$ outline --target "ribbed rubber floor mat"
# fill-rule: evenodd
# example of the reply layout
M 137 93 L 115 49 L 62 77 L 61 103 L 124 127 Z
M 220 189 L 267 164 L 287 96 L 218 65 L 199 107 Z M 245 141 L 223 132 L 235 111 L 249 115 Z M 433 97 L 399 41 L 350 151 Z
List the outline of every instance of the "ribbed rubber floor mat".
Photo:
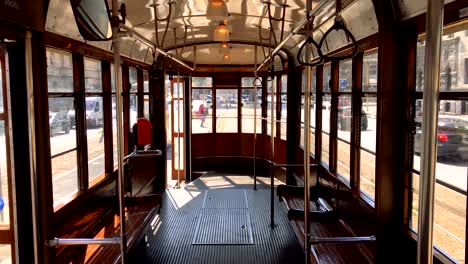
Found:
M 208 210 L 204 211 L 199 215 L 196 229 L 192 244 L 197 245 L 244 245 L 253 244 L 252 226 L 250 216 L 247 210 L 236 210 L 232 209 L 226 210 L 221 210 L 218 209 L 214 210 Z
M 221 189 L 219 190 L 206 190 L 205 194 L 202 208 L 219 209 L 247 209 L 248 207 L 246 191 L 242 189 Z

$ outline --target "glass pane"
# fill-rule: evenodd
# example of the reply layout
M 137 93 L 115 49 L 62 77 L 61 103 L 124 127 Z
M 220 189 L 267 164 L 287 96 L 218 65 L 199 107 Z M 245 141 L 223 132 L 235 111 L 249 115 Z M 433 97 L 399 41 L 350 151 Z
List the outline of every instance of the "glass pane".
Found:
M 72 93 L 74 89 L 73 84 L 73 69 L 72 58 L 71 53 L 56 50 L 48 48 L 46 50 L 47 68 L 47 72 L 48 92 L 67 93 Z
M 323 90 L 324 92 L 328 92 L 332 90 L 330 89 L 331 71 L 331 64 L 326 64 L 323 68 Z
M 8 146 L 7 145 L 5 131 L 5 121 L 1 120 L 0 123 L 0 198 L 4 204 L 0 209 L 0 225 L 9 225 L 9 200 L 8 179 L 9 177 L 7 167 L 7 159 L 8 159 L 6 151 Z M 0 254 L 0 260 L 2 255 Z M 1 246 L 0 251 L 1 253 Z
M 331 100 L 331 96 L 329 95 L 325 95 L 323 96 L 322 107 L 322 131 L 329 132 L 330 130 L 330 116 Z
M 325 133 L 322 133 L 322 139 L 321 145 L 322 143 L 321 150 L 321 161 L 327 168 L 329 164 L 329 135 Z
M 132 129 L 132 126 L 137 122 L 138 112 L 138 96 L 134 94 L 130 94 L 130 98 L 129 96 L 130 102 L 130 108 L 129 115 L 130 119 L 129 121 L 130 129 Z
M 442 38 L 440 65 L 440 91 L 468 91 L 468 73 L 467 69 L 468 63 L 466 45 L 467 37 L 465 33 L 468 27 L 468 23 L 465 22 L 457 27 L 455 32 L 453 29 L 444 30 L 444 34 Z M 416 75 L 416 91 L 423 91 L 424 87 L 425 41 L 423 37 L 417 44 Z
M 178 132 L 183 133 L 184 131 L 184 107 L 183 109 L 184 104 L 183 100 L 175 100 L 173 101 L 174 105 L 174 116 L 173 118 L 174 132 Z
M 351 100 L 351 96 L 349 95 L 341 95 L 340 97 L 339 95 L 338 108 L 338 120 L 337 118 L 338 125 L 337 123 L 338 129 L 338 138 L 342 139 L 348 142 L 350 142 L 350 135 L 352 127 L 352 115 Z
M 244 87 L 253 87 L 254 85 L 254 81 L 255 77 L 242 77 L 241 80 L 241 86 Z M 260 86 L 261 86 L 262 82 L 256 81 L 259 82 Z M 263 78 L 259 77 L 260 80 L 263 80 L 261 79 Z M 261 87 L 257 88 L 260 89 L 261 89 Z
M 280 107 L 281 105 L 280 114 L 280 125 L 281 129 L 280 131 L 281 135 L 281 139 L 287 140 L 286 139 L 286 131 L 287 123 L 286 125 L 287 119 L 287 96 L 286 94 L 282 94 L 281 97 L 281 102 Z
M 314 154 L 315 156 L 315 130 L 316 129 L 312 128 L 310 130 L 311 134 L 310 132 L 310 152 Z
M 144 101 L 143 112 L 144 116 L 146 119 L 150 120 L 149 102 L 149 95 L 144 95 Z
M 149 76 L 148 71 L 143 71 L 143 91 L 144 93 L 148 93 L 149 91 Z
M 183 156 L 184 154 L 184 145 L 183 140 L 185 140 L 181 137 L 174 137 L 174 149 L 173 147 L 174 155 L 174 169 L 179 170 L 183 170 L 184 168 Z M 179 160 L 180 158 L 180 162 Z
M 116 92 L 115 81 L 114 66 L 115 65 L 111 64 L 111 86 L 112 92 Z M 122 77 L 122 68 L 120 68 L 120 78 L 123 78 Z M 122 81 L 122 79 L 121 79 L 121 83 Z
M 242 105 L 241 109 L 242 121 L 242 133 L 254 133 L 255 120 L 254 117 L 255 109 L 254 111 L 255 105 L 255 89 L 242 89 Z M 260 117 L 261 119 L 261 89 L 257 89 L 256 113 L 256 133 L 262 133 L 261 128 L 262 123 Z
M 52 179 L 53 191 L 54 207 L 60 204 L 64 204 L 68 202 L 71 198 L 69 196 L 78 192 L 78 183 L 77 160 L 77 151 L 73 151 L 66 154 L 56 157 L 52 159 Z
M 316 85 L 317 87 L 316 78 L 316 68 L 314 68 L 316 67 L 312 68 L 312 83 L 311 92 L 315 93 L 316 91 Z
M 286 75 L 282 75 L 281 78 L 281 91 L 282 93 L 286 93 L 287 91 L 288 76 Z
M 53 156 L 71 149 L 76 148 L 76 144 L 75 113 L 73 105 L 73 97 L 61 97 L 57 98 L 48 98 L 49 106 L 49 126 L 51 155 Z
M 375 199 L 375 167 L 376 163 L 375 159 L 375 155 L 363 150 L 360 150 L 360 190 L 365 193 L 373 199 Z
M 345 141 L 338 140 L 337 153 L 337 170 L 338 174 L 342 176 L 349 182 L 350 182 L 350 144 L 347 142 L 343 142 Z
M 267 135 L 271 135 L 271 119 L 272 113 L 271 106 L 272 108 L 271 99 L 271 93 L 267 98 L 267 117 L 266 115 L 267 121 Z M 273 118 L 274 122 L 276 123 L 276 96 L 274 99 L 274 103 Z M 273 128 L 274 134 L 276 137 L 276 131 L 277 127 L 276 125 Z
M 464 263 L 465 261 L 464 253 L 465 249 L 466 196 L 448 188 L 440 184 L 436 184 L 435 189 L 434 225 L 433 231 L 434 233 L 434 244 L 440 249 L 448 254 L 460 263 Z M 418 212 L 419 206 L 418 202 L 419 194 L 419 180 L 420 176 L 416 174 L 412 174 L 413 179 L 413 190 L 412 217 L 411 226 L 416 232 L 418 227 Z
M 375 51 L 368 53 L 364 54 L 363 58 L 362 79 L 362 88 L 363 92 L 377 92 L 377 77 L 378 59 L 378 55 L 377 51 Z
M 237 97 L 238 91 L 237 89 L 216 89 L 216 133 L 228 132 L 232 132 L 234 133 L 238 132 L 237 123 L 238 99 Z
M 377 108 L 377 96 L 368 96 L 362 97 L 361 120 L 360 119 L 361 137 L 361 146 L 368 150 L 369 150 L 375 153 L 376 149 L 376 136 L 377 124 L 376 120 Z
M 192 134 L 205 133 L 212 133 L 212 115 L 213 111 L 212 106 L 212 89 L 192 89 Z
M 273 80 L 268 79 L 267 84 L 267 91 L 269 94 L 272 90 L 272 86 L 274 82 L 275 86 L 276 87 L 276 75 L 273 79 Z M 275 87 L 275 91 L 276 89 Z
M 86 119 L 87 135 L 88 157 L 88 177 L 90 182 L 105 172 L 104 141 L 103 120 L 102 97 L 86 97 Z
M 97 60 L 86 58 L 84 60 L 84 65 L 85 87 L 85 92 L 102 92 L 102 81 L 101 62 Z
M 113 146 L 113 159 L 114 165 L 115 167 L 118 163 L 118 147 L 117 128 L 117 123 L 116 100 L 116 94 L 112 95 L 112 132 L 113 140 L 112 138 Z
M 192 77 L 192 87 L 212 87 L 212 77 Z
M 344 61 L 339 62 L 339 91 L 342 92 L 351 92 L 352 90 L 352 60 L 348 60 Z
M 468 135 L 468 115 L 463 108 L 464 108 L 467 102 L 459 100 L 446 100 L 440 102 L 440 108 L 438 121 L 437 138 L 437 160 L 435 174 L 437 181 L 446 185 L 465 191 L 467 190 L 467 183 Z M 466 211 L 466 196 L 460 194 L 452 190 L 439 184 L 436 186 L 435 209 L 434 240 L 434 244 L 460 262 L 464 262 L 464 246 Z M 418 171 L 420 170 L 420 154 L 422 151 L 422 137 L 421 124 L 422 108 L 416 108 L 417 112 L 421 111 L 421 115 L 415 117 L 415 123 L 413 167 Z M 417 195 L 418 186 L 414 186 L 413 196 Z
M 1 245 L 0 246 L 0 263 L 5 264 L 10 264 L 12 263 L 11 250 L 11 245 L 7 244 L 3 244 Z
M 129 76 L 130 88 L 130 92 L 137 92 L 138 89 L 137 84 L 137 69 L 133 67 L 129 67 Z
M 315 127 L 316 125 L 316 94 L 314 93 L 312 94 L 311 95 L 311 101 L 310 118 L 310 123 L 311 127 Z
M 304 136 L 305 131 L 304 133 L 304 126 L 305 125 L 301 124 L 300 131 L 300 146 L 302 147 L 306 146 L 304 144 L 305 137 Z
M 411 174 L 412 178 L 412 190 L 411 219 L 410 226 L 413 231 L 417 232 L 418 228 L 418 221 L 419 201 L 419 184 L 420 176 L 417 174 L 413 173 Z

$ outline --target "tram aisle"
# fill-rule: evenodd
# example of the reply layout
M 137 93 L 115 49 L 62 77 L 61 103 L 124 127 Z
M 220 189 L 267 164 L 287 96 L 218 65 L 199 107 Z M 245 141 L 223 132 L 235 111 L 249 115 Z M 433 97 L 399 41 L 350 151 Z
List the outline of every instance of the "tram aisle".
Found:
M 253 179 L 248 176 L 240 176 L 216 174 L 202 177 L 196 180 L 180 189 L 171 189 L 165 192 L 161 212 L 145 230 L 145 239 L 130 255 L 130 263 L 246 263 L 304 263 L 304 258 L 302 249 L 288 221 L 286 213 L 275 198 L 275 209 L 276 229 L 270 229 L 270 199 L 269 178 L 258 177 L 258 190 L 253 191 Z

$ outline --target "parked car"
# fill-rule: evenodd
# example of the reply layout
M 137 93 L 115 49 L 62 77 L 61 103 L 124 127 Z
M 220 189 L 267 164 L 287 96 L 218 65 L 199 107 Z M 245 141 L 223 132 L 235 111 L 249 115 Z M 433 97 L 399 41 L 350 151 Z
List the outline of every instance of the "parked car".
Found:
M 67 113 L 63 112 L 49 112 L 49 118 L 50 136 L 52 137 L 56 135 L 56 134 L 60 132 L 65 132 L 63 133 L 67 134 L 70 132 L 70 121 L 68 116 Z
M 339 107 L 338 110 L 338 127 L 340 130 L 344 130 L 346 131 L 351 130 L 352 122 L 352 114 L 351 107 Z M 361 109 L 361 129 L 362 131 L 367 130 L 368 126 L 368 120 L 367 115 L 363 109 Z
M 88 97 L 84 100 L 86 100 L 86 123 L 88 127 L 97 127 L 102 125 L 103 123 L 103 116 L 102 101 L 102 97 Z
M 460 121 L 443 119 L 439 119 L 437 133 L 437 159 L 468 159 L 468 123 Z M 422 150 L 421 143 L 422 145 L 422 135 L 421 124 L 417 122 L 416 132 L 414 136 L 414 152 L 419 155 Z

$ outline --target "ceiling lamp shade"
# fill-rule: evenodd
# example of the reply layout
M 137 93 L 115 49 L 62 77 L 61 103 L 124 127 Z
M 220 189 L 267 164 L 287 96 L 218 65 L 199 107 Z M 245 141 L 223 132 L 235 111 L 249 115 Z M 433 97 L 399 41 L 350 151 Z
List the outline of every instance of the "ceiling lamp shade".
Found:
M 212 20 L 216 20 L 220 21 L 224 20 L 228 18 L 228 9 L 226 3 L 222 0 L 209 0 L 207 7 L 206 16 L 208 19 Z
M 229 31 L 227 27 L 222 23 L 215 28 L 214 35 L 214 41 L 218 41 L 225 42 L 229 41 Z

